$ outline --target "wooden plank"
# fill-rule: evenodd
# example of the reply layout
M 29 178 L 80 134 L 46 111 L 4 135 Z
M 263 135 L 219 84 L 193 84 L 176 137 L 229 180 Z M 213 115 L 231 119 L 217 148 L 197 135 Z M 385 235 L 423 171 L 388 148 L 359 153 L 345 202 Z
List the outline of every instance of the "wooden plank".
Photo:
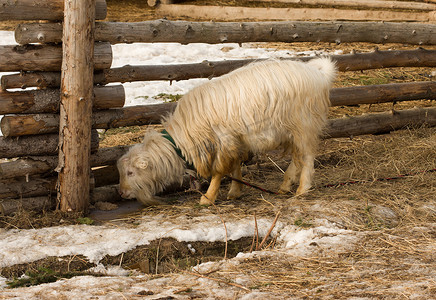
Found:
M 89 204 L 91 137 L 92 108 L 93 96 L 94 52 L 95 0 L 65 0 L 65 7 L 63 27 L 63 48 L 61 82 L 61 92 L 59 132 L 59 162 L 57 170 L 59 174 L 58 197 L 61 212 L 86 212 Z
M 337 7 L 343 6 L 348 7 L 369 8 L 401 9 L 406 10 L 418 10 L 431 11 L 436 10 L 436 5 L 431 3 L 400 1 L 373 0 L 247 0 L 250 2 L 259 2 L 282 3 L 291 4 L 325 6 L 333 6 Z
M 60 90 L 50 88 L 50 89 L 10 92 L 4 91 L 0 91 L 0 115 L 4 114 L 41 113 L 54 113 L 59 112 Z M 123 107 L 125 102 L 125 93 L 123 85 L 114 85 L 112 86 L 94 86 L 94 98 L 93 109 L 98 110 Z
M 208 6 L 182 5 L 175 4 L 171 5 L 161 5 L 157 7 L 156 14 L 162 18 L 171 18 L 184 17 L 208 20 L 226 21 L 245 20 L 314 20 L 335 21 L 339 20 L 346 21 L 374 21 L 397 22 L 430 22 L 436 20 L 435 12 L 423 13 L 388 11 L 368 10 L 353 10 L 329 8 L 265 8 L 218 6 Z
M 259 60 L 247 59 L 245 60 L 204 61 L 200 63 L 188 64 L 160 65 L 155 65 L 133 66 L 129 65 L 117 68 L 108 69 L 96 72 L 94 76 L 94 84 L 106 84 L 116 82 L 120 82 L 178 80 L 184 80 L 194 78 L 211 78 L 220 76 L 250 63 Z M 355 53 L 343 55 L 334 55 L 330 56 L 336 63 L 340 71 L 352 71 L 384 68 L 405 67 L 436 67 L 436 50 L 428 50 L 420 48 L 415 50 L 380 51 L 378 50 L 372 52 L 364 53 Z M 33 73 L 23 73 L 7 75 L 2 76 L 1 83 L 3 89 L 7 89 L 25 87 L 37 87 L 41 88 L 56 87 L 60 86 L 60 74 L 53 72 L 37 72 Z M 299 57 L 288 59 L 303 60 L 309 60 L 314 57 Z
M 62 45 L 47 45 L 49 44 L 39 45 L 31 44 L 29 45 L 4 45 L 0 46 L 0 57 L 3 57 L 0 61 L 0 72 L 27 71 L 60 71 L 62 63 Z M 95 69 L 105 69 L 110 68 L 112 61 L 112 51 L 110 43 L 97 43 L 95 46 Z
M 316 22 L 294 21 L 259 22 L 200 22 L 157 20 L 150 21 L 131 23 L 109 22 L 100 22 L 96 23 L 95 37 L 97 41 L 106 41 L 112 44 L 142 42 L 146 43 L 163 42 L 176 42 L 184 44 L 193 43 L 211 43 L 278 42 L 294 43 L 299 42 L 328 42 L 335 43 L 352 42 L 387 43 L 398 43 L 422 45 L 436 45 L 436 24 L 381 22 Z M 62 25 L 58 23 L 34 23 L 32 24 L 20 24 L 15 31 L 15 38 L 18 44 L 37 43 L 43 42 L 50 43 L 61 43 L 62 31 Z
M 64 0 L 16 0 L 12 1 L 6 0 L 0 0 L 0 21 L 21 20 L 49 20 L 54 21 L 63 19 L 64 7 Z M 106 18 L 107 12 L 106 0 L 95 0 L 95 14 L 97 20 L 102 20 Z

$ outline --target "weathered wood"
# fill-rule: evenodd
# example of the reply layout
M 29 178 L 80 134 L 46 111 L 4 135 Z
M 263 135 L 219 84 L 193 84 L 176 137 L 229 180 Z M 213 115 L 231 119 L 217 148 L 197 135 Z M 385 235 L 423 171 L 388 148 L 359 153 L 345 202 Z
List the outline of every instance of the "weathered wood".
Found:
M 415 108 L 406 110 L 367 114 L 356 117 L 349 117 L 338 119 L 329 120 L 325 136 L 325 138 L 330 138 L 351 137 L 359 135 L 386 133 L 404 128 L 408 126 L 420 126 L 425 125 L 432 126 L 436 126 L 436 108 Z
M 27 178 L 17 178 L 2 180 L 0 180 L 0 199 L 8 199 L 21 198 L 41 196 L 45 196 L 50 195 L 56 192 L 57 177 L 51 177 L 47 178 L 37 177 L 28 178 L 30 179 L 28 181 Z
M 129 65 L 118 68 L 106 69 L 95 73 L 94 80 L 94 84 L 106 84 L 116 82 L 151 81 L 157 81 L 168 80 L 173 81 L 184 80 L 194 78 L 211 78 L 220 76 L 255 61 L 259 61 L 259 59 L 248 59 L 244 60 L 206 61 L 200 63 L 188 64 L 132 66 Z M 401 67 L 436 67 L 436 50 L 427 50 L 420 48 L 416 50 L 376 51 L 368 53 L 358 53 L 342 55 L 332 55 L 331 57 L 336 63 L 340 71 L 351 71 L 384 68 Z M 53 72 L 39 72 L 35 73 L 26 73 L 7 75 L 1 76 L 2 89 L 19 88 L 23 86 L 30 87 L 58 87 L 60 83 L 60 74 Z M 311 60 L 313 57 L 290 58 L 290 59 L 301 60 Z
M 148 105 L 127 107 L 126 108 L 98 111 L 93 114 L 92 127 L 96 129 L 106 129 L 127 126 L 155 124 L 160 123 L 162 117 L 175 109 L 177 103 L 165 103 L 163 104 Z M 4 116 L 0 122 L 0 127 L 2 132 L 5 137 L 11 137 L 52 133 L 57 132 L 59 128 L 59 115 L 55 114 L 28 114 L 26 115 L 12 115 Z
M 16 0 L 12 1 L 4 0 L 0 0 L 0 21 L 19 20 L 49 20 L 54 21 L 63 19 L 64 5 L 64 0 Z M 96 19 L 101 20 L 105 19 L 107 14 L 107 6 L 105 0 L 96 0 L 95 9 Z
M 13 92 L 0 91 L 0 115 L 5 114 L 36 113 L 54 113 L 59 112 L 60 93 L 60 89 L 44 89 L 42 90 L 23 91 Z M 113 86 L 98 86 L 94 87 L 94 98 L 93 109 L 97 110 L 123 107 L 125 102 L 125 96 L 124 87 L 121 85 L 115 85 Z
M 13 158 L 27 156 L 35 156 L 56 155 L 58 151 L 58 134 L 49 134 L 45 135 L 40 135 L 26 136 L 14 138 L 7 138 L 3 136 L 0 136 L 0 158 Z M 99 141 L 98 132 L 94 129 L 92 133 L 91 146 L 91 151 L 96 151 L 99 146 Z
M 391 22 L 395 21 L 414 22 L 429 22 L 435 20 L 435 16 L 432 11 L 427 13 L 369 10 L 355 10 L 328 8 L 274 8 L 252 7 L 216 6 L 176 5 L 178 4 L 168 5 L 161 5 L 156 8 L 156 15 L 162 18 L 170 17 L 172 18 L 181 17 L 186 17 L 198 19 L 228 21 L 252 19 L 261 20 L 317 20 L 334 21 L 338 20 L 353 21 L 382 21 Z
M 393 9 L 414 10 L 418 10 L 431 11 L 436 10 L 436 5 L 431 3 L 422 3 L 402 1 L 371 0 L 247 0 L 253 2 L 269 2 L 293 4 L 306 5 L 313 5 L 320 6 L 318 5 L 341 7 L 339 6 L 352 7 L 358 7 L 360 10 L 362 7 L 369 8 L 382 8 Z
M 58 156 L 30 156 L 2 163 L 0 163 L 0 179 L 23 177 L 39 174 L 45 174 L 53 172 L 58 163 Z M 91 167 L 95 167 L 115 164 L 118 159 L 126 152 L 129 146 L 118 146 L 114 147 L 101 148 L 91 154 Z
M 59 126 L 59 115 L 55 114 L 30 114 L 28 115 L 6 116 L 1 119 L 0 123 L 1 131 L 5 137 L 12 137 L 29 135 L 36 134 L 42 134 L 53 133 L 58 132 Z
M 436 82 L 432 81 L 426 82 L 418 82 L 378 85 L 338 88 L 331 90 L 330 98 L 333 106 L 365 104 L 371 104 L 398 101 L 407 101 L 425 99 L 436 99 Z M 137 106 L 95 112 L 93 119 L 93 128 L 100 129 L 105 129 L 117 127 L 140 125 L 155 124 L 159 123 L 162 117 L 175 109 L 177 103 L 166 103 L 162 104 Z M 47 133 L 58 131 L 58 116 L 53 114 L 28 114 L 30 115 L 6 116 L 1 120 L 0 126 L 2 131 L 5 136 L 16 136 Z
M 371 104 L 391 102 L 402 101 L 408 101 L 424 99 L 432 100 L 436 99 L 436 81 L 426 81 L 424 82 L 394 83 L 390 84 L 375 85 L 338 88 L 332 89 L 330 93 L 331 105 L 334 106 L 341 106 L 365 104 Z
M 92 111 L 93 93 L 94 51 L 95 0 L 65 0 L 65 9 L 63 27 L 63 49 L 61 79 L 61 92 L 59 134 L 59 160 L 57 170 L 59 174 L 58 199 L 61 211 L 67 211 L 82 212 L 88 210 L 90 189 L 89 190 L 90 168 Z
M 93 124 L 93 128 L 104 129 L 115 128 L 119 127 L 140 125 L 159 124 L 161 121 L 162 117 L 173 111 L 177 105 L 177 103 L 165 103 L 161 104 L 135 106 L 96 112 L 94 115 Z
M 0 57 L 3 57 L 0 61 L 0 72 L 27 71 L 60 71 L 62 62 L 62 45 L 47 45 L 49 44 L 39 45 L 31 44 L 29 45 L 4 45 L 0 46 Z M 95 56 L 94 65 L 95 69 L 105 69 L 110 68 L 112 61 L 112 51 L 110 43 L 96 43 L 95 48 Z
M 96 129 L 106 129 L 127 126 L 155 124 L 159 124 L 163 116 L 174 110 L 176 103 L 167 103 L 151 105 L 135 106 L 117 109 L 98 111 L 93 114 L 92 127 Z M 0 122 L 0 127 L 2 132 L 5 137 L 12 137 L 53 133 L 59 131 L 59 115 L 55 114 L 29 114 L 25 115 L 12 115 L 4 116 Z
M 0 214 L 5 216 L 6 215 L 10 215 L 17 212 L 21 210 L 26 211 L 36 211 L 38 212 L 47 209 L 51 209 L 55 207 L 55 197 L 47 196 L 41 196 L 39 197 L 35 197 L 16 199 L 8 199 L 0 201 Z
M 96 22 L 95 37 L 96 41 L 106 41 L 112 44 L 121 43 L 146 42 L 176 42 L 184 44 L 191 43 L 211 43 L 276 42 L 294 43 L 299 42 L 329 42 L 333 43 L 354 42 L 365 42 L 381 44 L 388 43 L 396 43 L 422 45 L 436 45 L 436 24 L 410 23 L 370 22 L 307 22 L 303 21 L 279 22 L 200 22 L 157 20 L 149 21 L 133 23 L 109 22 Z M 15 32 L 15 38 L 18 44 L 49 42 L 61 43 L 62 33 L 62 25 L 57 23 L 49 23 L 43 24 L 35 23 L 18 25 Z
M 45 209 L 50 209 L 56 207 L 56 197 L 52 196 L 41 196 L 37 197 L 33 197 L 17 199 L 10 199 L 0 200 L 0 214 L 5 215 L 10 215 L 20 210 L 33 211 L 39 212 Z M 90 197 L 90 203 L 93 204 L 99 202 L 108 202 L 115 203 L 119 202 L 123 200 L 120 195 L 118 189 L 118 185 L 109 185 L 111 186 L 98 187 L 91 190 Z

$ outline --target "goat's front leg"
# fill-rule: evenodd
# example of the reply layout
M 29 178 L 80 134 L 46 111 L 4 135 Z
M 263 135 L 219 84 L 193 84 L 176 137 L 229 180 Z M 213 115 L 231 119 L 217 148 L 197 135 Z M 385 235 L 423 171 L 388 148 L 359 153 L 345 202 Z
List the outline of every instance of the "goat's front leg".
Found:
M 220 185 L 221 184 L 221 180 L 223 176 L 220 174 L 216 174 L 214 175 L 213 175 L 208 189 L 205 195 L 202 196 L 200 200 L 200 205 L 210 205 L 214 204 L 218 194 Z

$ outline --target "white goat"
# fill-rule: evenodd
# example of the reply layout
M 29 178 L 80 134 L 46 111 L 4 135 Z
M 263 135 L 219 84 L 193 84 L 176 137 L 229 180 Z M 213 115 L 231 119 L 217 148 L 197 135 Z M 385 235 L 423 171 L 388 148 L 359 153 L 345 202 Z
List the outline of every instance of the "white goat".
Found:
M 229 174 L 238 179 L 242 179 L 240 163 L 250 153 L 262 153 L 275 149 L 282 149 L 284 153 L 292 153 L 292 162 L 286 171 L 279 191 L 283 193 L 289 192 L 292 184 L 297 182 L 299 176 L 299 186 L 295 195 L 300 195 L 310 190 L 314 167 L 314 159 L 319 138 L 326 124 L 329 105 L 329 91 L 336 74 L 335 64 L 328 58 L 316 58 L 307 62 L 270 60 L 251 64 L 195 88 L 184 96 L 173 113 L 164 119 L 163 124 L 166 132 L 147 131 L 143 143 L 132 147 L 118 162 L 120 174 L 120 194 L 126 198 L 136 198 L 145 204 L 158 203 L 154 195 L 174 182 L 181 181 L 188 164 L 193 165 L 200 177 L 212 177 L 207 193 L 201 197 L 200 204 L 212 204 L 216 200 L 222 176 Z M 227 197 L 232 200 L 241 196 L 241 184 L 233 181 Z

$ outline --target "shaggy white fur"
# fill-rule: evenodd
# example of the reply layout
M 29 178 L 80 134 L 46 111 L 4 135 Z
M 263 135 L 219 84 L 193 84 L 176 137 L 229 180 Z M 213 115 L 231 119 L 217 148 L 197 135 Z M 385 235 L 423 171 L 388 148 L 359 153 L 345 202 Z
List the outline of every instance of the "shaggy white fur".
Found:
M 164 119 L 163 125 L 180 149 L 187 162 L 194 165 L 199 175 L 212 178 L 208 191 L 201 199 L 200 204 L 210 204 L 215 201 L 222 177 L 230 173 L 237 178 L 241 178 L 240 162 L 250 153 L 262 153 L 275 149 L 281 149 L 286 153 L 292 153 L 292 161 L 285 175 L 279 192 L 288 193 L 293 182 L 300 180 L 296 195 L 304 194 L 309 190 L 314 169 L 313 164 L 319 137 L 326 123 L 329 105 L 329 91 L 336 74 L 335 64 L 329 58 L 316 58 L 306 63 L 294 61 L 268 61 L 253 63 L 193 89 L 181 99 L 174 113 Z M 164 187 L 182 178 L 186 164 L 175 152 L 172 143 L 156 132 L 147 132 L 142 145 L 135 146 L 119 160 L 121 194 L 127 198 L 135 198 L 147 204 L 154 203 L 154 193 L 162 191 Z M 227 198 L 238 198 L 241 193 L 241 185 L 233 181 Z

